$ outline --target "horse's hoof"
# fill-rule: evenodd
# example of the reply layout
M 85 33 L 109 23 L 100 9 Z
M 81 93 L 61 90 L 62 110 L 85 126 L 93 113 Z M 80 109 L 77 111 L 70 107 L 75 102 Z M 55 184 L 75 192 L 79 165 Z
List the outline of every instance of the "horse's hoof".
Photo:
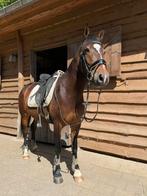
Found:
M 81 173 L 79 169 L 75 169 L 74 175 L 73 176 L 74 180 L 76 183 L 80 183 L 83 182 L 84 178 L 83 178 Z
M 61 175 L 60 177 L 54 177 L 54 182 L 55 184 L 59 184 L 63 183 L 63 179 Z
M 84 178 L 82 176 L 78 177 L 73 176 L 75 182 L 78 183 L 78 184 L 83 182 L 84 180 Z
M 30 158 L 30 156 L 28 155 L 24 155 L 21 157 L 25 160 L 31 159 Z

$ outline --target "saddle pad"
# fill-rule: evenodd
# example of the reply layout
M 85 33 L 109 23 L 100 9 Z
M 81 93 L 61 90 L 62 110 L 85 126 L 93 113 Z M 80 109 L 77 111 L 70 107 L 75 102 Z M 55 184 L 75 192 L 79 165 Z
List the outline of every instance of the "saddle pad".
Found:
M 52 76 L 54 79 L 54 80 L 51 86 L 50 90 L 47 90 L 46 98 L 43 105 L 44 107 L 49 105 L 50 102 L 52 98 L 55 87 L 57 82 L 59 78 L 64 72 L 60 70 L 59 70 Z M 31 107 L 36 107 L 34 108 L 38 107 L 37 103 L 36 102 L 36 96 L 35 96 L 40 87 L 40 86 L 38 83 L 32 90 L 28 98 L 28 106 Z

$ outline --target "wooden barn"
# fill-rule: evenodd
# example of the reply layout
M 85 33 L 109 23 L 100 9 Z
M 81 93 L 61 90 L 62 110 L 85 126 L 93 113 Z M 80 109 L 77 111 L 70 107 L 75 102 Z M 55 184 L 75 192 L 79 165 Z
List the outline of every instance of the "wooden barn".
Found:
M 0 132 L 15 135 L 19 135 L 18 97 L 20 91 L 24 85 L 37 80 L 40 74 L 45 72 L 50 74 L 59 69 L 65 71 L 71 60 L 78 45 L 83 39 L 83 30 L 88 23 L 91 33 L 97 33 L 102 29 L 106 32 L 103 43 L 105 48 L 105 57 L 110 67 L 111 78 L 109 86 L 101 91 L 99 103 L 99 113 L 94 121 L 89 123 L 83 121 L 79 137 L 79 145 L 84 148 L 93 150 L 99 152 L 106 153 L 137 160 L 147 161 L 147 27 L 146 23 L 147 19 L 147 0 L 81 0 L 77 1 L 73 0 L 20 0 L 10 6 L 0 10 L 0 81 L 1 85 L 0 92 Z M 93 88 L 90 94 L 87 116 L 91 119 L 94 115 L 96 110 L 97 95 L 100 90 Z M 38 133 L 37 137 L 42 141 L 49 141 L 49 134 L 47 130 L 46 133 Z

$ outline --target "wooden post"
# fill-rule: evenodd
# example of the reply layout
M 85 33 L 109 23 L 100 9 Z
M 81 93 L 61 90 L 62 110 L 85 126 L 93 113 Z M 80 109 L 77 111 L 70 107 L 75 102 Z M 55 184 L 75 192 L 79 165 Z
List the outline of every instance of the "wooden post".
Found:
M 1 88 L 1 76 L 2 72 L 1 74 L 2 63 L 2 59 L 0 55 L 0 90 Z
M 37 69 L 36 71 L 37 61 L 37 56 L 35 52 L 36 51 L 31 50 L 30 53 L 30 81 L 33 82 L 36 80 L 36 73 Z
M 18 52 L 17 50 L 18 58 L 18 91 L 20 94 L 20 92 L 24 86 L 23 68 L 24 63 L 23 44 L 23 40 L 21 35 L 20 30 L 18 30 L 16 35 L 17 39 L 17 46 Z M 17 128 L 17 136 L 19 139 L 22 135 L 21 126 L 21 117 L 19 111 L 18 112 Z
M 18 29 L 17 34 L 17 45 L 18 53 L 17 51 L 18 55 L 18 91 L 20 92 L 24 86 L 24 83 L 23 70 L 24 59 L 23 58 L 24 54 L 23 56 L 23 40 L 20 32 Z

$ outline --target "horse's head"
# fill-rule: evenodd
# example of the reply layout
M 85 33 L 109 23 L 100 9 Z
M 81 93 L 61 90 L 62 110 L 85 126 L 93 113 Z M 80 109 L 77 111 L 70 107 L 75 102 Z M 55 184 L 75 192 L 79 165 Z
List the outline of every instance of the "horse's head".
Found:
M 101 42 L 102 36 L 102 32 L 100 32 L 98 36 L 88 36 L 81 46 L 80 55 L 81 62 L 82 66 L 82 70 L 87 79 L 94 82 L 94 83 L 99 85 L 101 86 L 105 86 L 108 84 L 109 80 L 109 73 L 108 71 L 106 62 L 103 57 L 103 50 Z

